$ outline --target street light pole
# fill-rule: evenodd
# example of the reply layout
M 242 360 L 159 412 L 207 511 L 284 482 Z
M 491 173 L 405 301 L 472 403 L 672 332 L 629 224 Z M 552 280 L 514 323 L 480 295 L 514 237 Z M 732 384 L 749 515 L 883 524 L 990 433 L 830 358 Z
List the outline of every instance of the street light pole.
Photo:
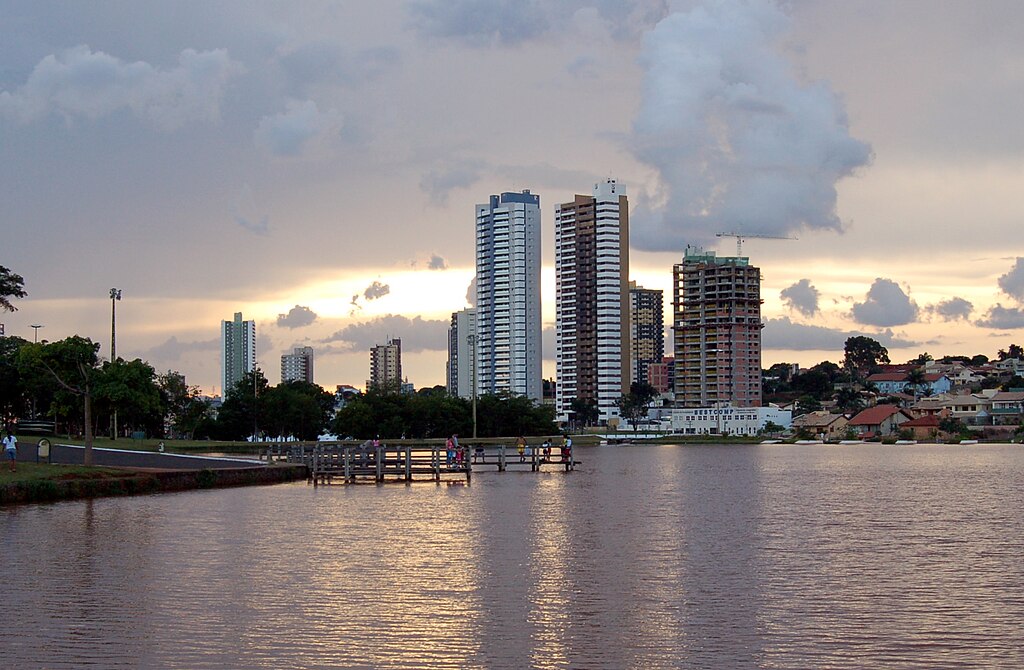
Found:
M 34 330 L 34 343 L 38 343 L 38 330 L 45 326 L 38 324 L 33 324 L 29 326 Z
M 471 348 L 471 377 L 472 399 L 473 440 L 477 440 L 477 402 L 476 353 L 476 334 L 470 333 L 467 338 Z
M 121 301 L 122 291 L 116 288 L 111 288 L 109 293 L 111 300 L 112 307 L 111 318 L 111 355 L 110 360 L 113 365 L 116 361 L 116 301 Z M 112 422 L 111 439 L 116 441 L 117 435 L 117 410 L 115 406 L 113 411 Z

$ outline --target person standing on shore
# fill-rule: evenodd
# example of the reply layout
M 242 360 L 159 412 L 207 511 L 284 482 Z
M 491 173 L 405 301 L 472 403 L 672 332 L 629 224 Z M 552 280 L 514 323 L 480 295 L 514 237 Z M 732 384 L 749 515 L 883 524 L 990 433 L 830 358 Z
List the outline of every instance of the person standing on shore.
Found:
M 525 461 L 525 451 L 527 443 L 525 438 L 523 436 L 519 436 L 516 442 L 518 455 L 521 463 Z
M 16 471 L 17 447 L 17 439 L 12 432 L 12 430 L 8 427 L 6 431 L 6 436 L 3 438 L 2 443 L 4 448 L 5 456 L 9 463 L 9 468 L 12 472 Z

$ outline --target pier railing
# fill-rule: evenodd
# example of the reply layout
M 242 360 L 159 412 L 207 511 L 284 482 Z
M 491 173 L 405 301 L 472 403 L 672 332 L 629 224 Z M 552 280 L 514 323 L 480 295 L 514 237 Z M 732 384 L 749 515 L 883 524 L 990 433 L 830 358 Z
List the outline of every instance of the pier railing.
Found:
M 553 446 L 546 452 L 539 448 L 529 449 L 530 453 L 519 454 L 516 448 L 498 445 L 464 447 L 461 451 L 451 452 L 441 445 L 432 444 L 362 445 L 343 445 L 327 443 L 292 443 L 270 446 L 265 453 L 268 462 L 280 461 L 306 465 L 310 480 L 313 484 L 398 481 L 404 482 L 465 480 L 469 484 L 474 470 L 495 469 L 499 472 L 519 470 L 537 472 L 543 469 L 562 469 L 566 472 L 572 471 L 577 463 L 570 449 Z

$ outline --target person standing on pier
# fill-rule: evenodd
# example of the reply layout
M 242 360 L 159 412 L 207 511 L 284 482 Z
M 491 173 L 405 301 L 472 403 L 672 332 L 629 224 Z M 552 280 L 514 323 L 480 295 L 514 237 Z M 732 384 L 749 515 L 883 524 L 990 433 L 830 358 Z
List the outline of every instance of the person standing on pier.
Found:
M 524 437 L 522 435 L 518 437 L 516 442 L 518 455 L 521 463 L 525 461 L 525 452 L 527 443 Z
M 454 436 L 452 436 L 446 439 L 446 464 L 447 468 L 451 469 L 453 464 L 455 453 L 455 449 L 453 440 Z
M 562 462 L 567 462 L 571 459 L 572 445 L 572 441 L 570 436 L 567 433 L 564 438 L 562 449 Z

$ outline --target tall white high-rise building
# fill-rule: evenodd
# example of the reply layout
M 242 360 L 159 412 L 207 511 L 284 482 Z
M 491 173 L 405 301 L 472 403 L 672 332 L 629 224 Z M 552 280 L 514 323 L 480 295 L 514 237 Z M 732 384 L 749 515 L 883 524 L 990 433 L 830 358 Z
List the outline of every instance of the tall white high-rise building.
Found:
M 313 384 L 313 349 L 307 346 L 294 348 L 292 354 L 282 354 L 281 359 L 281 380 L 283 384 L 292 381 L 302 381 Z
M 253 372 L 256 367 L 256 325 L 254 320 L 243 321 L 242 312 L 234 313 L 233 321 L 222 321 L 222 394 L 225 396 L 237 382 L 243 378 L 245 374 Z
M 476 311 L 471 307 L 452 314 L 449 332 L 449 354 L 447 366 L 447 389 L 449 394 L 465 398 L 470 398 L 473 392 L 474 374 L 475 367 L 472 360 L 473 351 L 475 347 L 476 327 Z
M 594 185 L 592 196 L 576 195 L 573 201 L 556 207 L 555 236 L 556 272 L 556 362 L 557 370 L 556 413 L 559 421 L 569 421 L 574 400 L 580 399 L 597 408 L 600 423 L 618 416 L 617 400 L 630 389 L 629 353 L 629 303 L 628 204 L 624 187 L 612 178 Z
M 476 205 L 476 278 L 477 282 L 476 329 L 477 393 L 492 393 L 505 390 L 540 401 L 542 397 L 541 292 L 541 218 L 539 197 L 525 190 L 520 193 L 505 193 L 490 196 L 489 203 Z

